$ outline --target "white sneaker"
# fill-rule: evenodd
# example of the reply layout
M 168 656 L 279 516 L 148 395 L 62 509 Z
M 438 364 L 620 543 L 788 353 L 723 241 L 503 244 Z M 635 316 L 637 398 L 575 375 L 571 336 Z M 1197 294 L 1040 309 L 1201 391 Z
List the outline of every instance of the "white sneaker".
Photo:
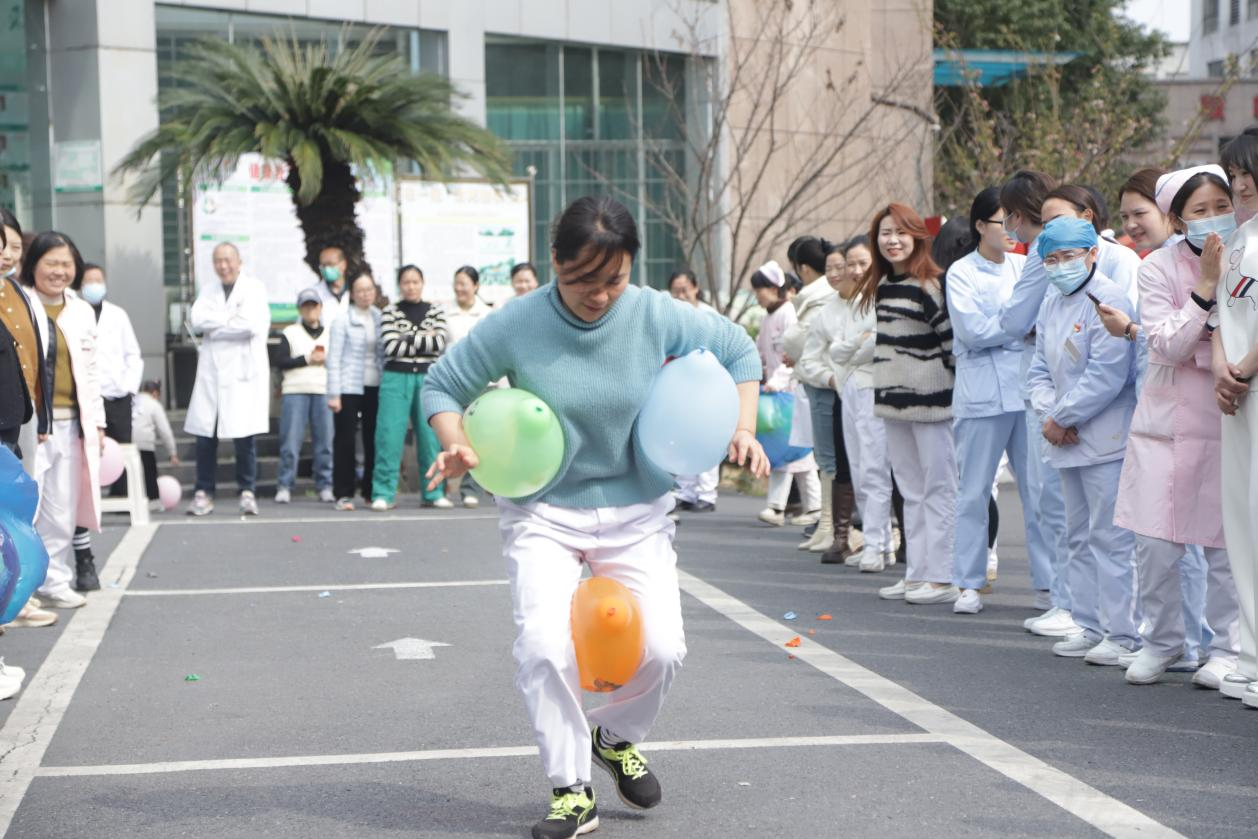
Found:
M 335 494 L 331 488 L 326 487 L 318 491 L 318 500 L 322 503 L 334 503 L 336 500 Z
M 970 589 L 963 589 L 954 604 L 953 608 L 953 612 L 959 614 L 976 614 L 982 611 L 983 605 L 980 597 L 977 591 Z
M 15 695 L 20 691 L 22 684 L 22 679 L 14 676 L 10 676 L 0 675 L 0 700 L 8 699 Z
M 799 546 L 798 550 L 805 550 L 814 553 L 825 553 L 830 551 L 835 545 L 835 536 L 833 528 L 824 530 L 819 526 L 812 538 L 806 541 Z
M 859 568 L 863 559 L 863 550 L 857 550 L 849 553 L 842 564 L 846 567 Z
M 1238 673 L 1234 672 L 1225 676 L 1221 681 L 1219 691 L 1225 697 L 1231 699 L 1241 699 L 1246 689 L 1253 681 L 1248 677 Z
M 199 517 L 207 515 L 212 513 L 214 509 L 213 499 L 203 490 L 199 490 L 195 492 L 193 502 L 187 510 L 187 515 Z
M 472 509 L 478 509 L 480 502 L 478 497 L 472 495 L 462 497 L 462 504 L 465 508 Z
M 862 573 L 875 573 L 883 571 L 885 567 L 885 561 L 883 553 L 872 549 L 867 545 L 865 549 L 860 556 L 860 563 L 859 568 Z
M 956 601 L 959 595 L 957 587 L 953 585 L 936 586 L 928 584 L 923 584 L 916 588 L 906 591 L 905 600 L 908 604 L 921 605 L 930 605 L 952 603 Z
M 1236 660 L 1217 656 L 1213 656 L 1197 670 L 1192 679 L 1192 684 L 1207 689 L 1220 690 L 1223 679 L 1236 671 L 1237 664 Z
M 820 519 L 820 509 L 793 516 L 786 519 L 786 524 L 793 526 L 808 526 L 819 523 Z
M 1094 645 L 1084 656 L 1086 663 L 1101 666 L 1117 666 L 1119 662 L 1119 656 L 1128 651 L 1125 647 L 1111 640 L 1105 639 Z
M 1082 632 L 1082 628 L 1074 622 L 1070 612 L 1059 609 L 1055 615 L 1045 616 L 1035 621 L 1028 628 L 1031 633 L 1043 637 L 1051 637 L 1064 638 Z
M 887 600 L 904 600 L 906 592 L 906 585 L 905 580 L 901 579 L 891 586 L 880 588 L 878 592 L 879 598 Z
M 252 491 L 245 490 L 240 493 L 240 498 L 239 505 L 241 514 L 247 516 L 258 516 L 258 508 L 256 498 Z
M 1258 681 L 1249 685 L 1242 696 L 1242 701 L 1245 706 L 1253 708 L 1258 708 Z
M 1038 611 L 1044 612 L 1053 608 L 1052 605 L 1050 592 L 1046 591 L 1036 591 L 1035 598 L 1032 607 Z
M 1097 644 L 1082 632 L 1077 632 L 1056 643 L 1052 647 L 1053 654 L 1063 657 L 1082 658 Z
M 148 507 L 150 514 L 159 514 L 165 512 L 165 509 L 161 501 L 157 499 L 153 499 L 148 502 Z
M 997 580 L 998 572 L 998 557 L 995 549 L 993 547 L 989 552 L 987 561 L 986 572 L 986 577 L 989 582 L 993 582 Z
M 396 505 L 382 498 L 377 498 L 371 502 L 371 510 L 377 512 L 386 512 L 393 509 Z
M 54 609 L 77 609 L 88 603 L 86 598 L 73 590 L 67 589 L 59 594 L 41 594 L 41 602 L 43 606 Z
M 1190 657 L 1186 652 L 1178 658 L 1167 668 L 1167 672 L 1178 673 L 1194 673 L 1200 668 L 1201 664 L 1197 658 Z
M 1156 683 L 1173 663 L 1179 660 L 1180 656 L 1176 655 L 1165 657 L 1159 656 L 1146 648 L 1138 652 L 1127 668 L 1125 679 L 1129 684 L 1138 685 L 1147 685 Z
M 758 514 L 758 520 L 766 524 L 777 527 L 783 526 L 786 520 L 782 511 L 767 507 Z
M 276 491 L 274 501 L 278 504 L 289 504 L 291 501 L 291 491 L 287 488 L 281 488 Z
M 1126 670 L 1136 659 L 1140 654 L 1141 651 L 1137 650 L 1138 651 L 1128 651 L 1119 655 L 1118 660 L 1118 666 L 1122 669 Z
M 22 668 L 14 665 L 5 665 L 3 658 L 0 658 L 0 677 L 14 677 L 20 680 L 24 679 L 26 675 L 26 671 Z
M 423 506 L 438 509 L 452 509 L 455 505 L 447 497 L 443 496 L 431 502 L 424 502 Z

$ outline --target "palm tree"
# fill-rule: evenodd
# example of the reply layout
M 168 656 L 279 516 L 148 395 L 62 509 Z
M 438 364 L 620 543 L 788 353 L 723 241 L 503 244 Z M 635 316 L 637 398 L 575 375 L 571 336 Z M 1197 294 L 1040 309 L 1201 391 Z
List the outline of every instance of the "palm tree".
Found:
M 355 206 L 361 197 L 353 172 L 380 172 L 399 161 L 414 160 L 428 177 L 445 179 L 465 167 L 502 184 L 509 174 L 509 156 L 494 134 L 455 113 L 451 103 L 462 96 L 446 78 L 430 73 L 413 74 L 399 57 L 374 55 L 382 30 L 374 30 L 354 48 L 333 53 L 325 42 L 301 45 L 294 36 L 263 40 L 261 48 L 210 40 L 196 42 L 172 71 L 176 84 L 161 96 L 162 125 L 138 143 L 114 171 L 140 173 L 135 195 L 142 206 L 152 200 L 167 179 L 181 176 L 185 185 L 199 175 L 233 171 L 240 156 L 252 152 L 288 163 L 287 181 L 305 238 L 307 263 L 317 272 L 319 251 L 330 246 L 342 248 L 353 271 L 363 266 L 363 233 L 356 220 Z

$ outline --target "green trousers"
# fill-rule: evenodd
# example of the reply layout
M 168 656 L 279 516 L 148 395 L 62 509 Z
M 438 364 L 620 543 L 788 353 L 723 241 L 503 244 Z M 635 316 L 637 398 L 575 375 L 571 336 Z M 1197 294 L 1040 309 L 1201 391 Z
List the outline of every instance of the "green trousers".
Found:
M 420 395 L 425 376 L 421 374 L 403 373 L 385 370 L 381 377 L 375 444 L 375 457 L 372 500 L 381 499 L 391 503 L 395 500 L 406 431 L 409 423 L 415 428 L 417 459 L 424 501 L 434 501 L 442 497 L 446 491 L 444 482 L 429 492 L 425 475 L 441 450 L 435 434 L 426 421 L 421 406 Z

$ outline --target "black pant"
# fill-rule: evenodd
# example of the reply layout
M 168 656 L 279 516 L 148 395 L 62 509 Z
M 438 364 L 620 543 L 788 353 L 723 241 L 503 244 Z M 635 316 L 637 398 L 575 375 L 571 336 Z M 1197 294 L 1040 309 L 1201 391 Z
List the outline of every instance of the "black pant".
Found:
M 106 420 L 106 434 L 119 443 L 132 443 L 132 396 L 128 395 L 113 400 L 108 398 L 103 400 Z M 127 477 L 125 473 L 113 484 L 109 488 L 109 495 L 117 497 L 125 496 L 127 491 Z
M 852 484 L 852 479 L 844 439 L 842 419 L 842 403 L 840 397 L 836 392 L 833 396 L 832 422 L 833 430 L 833 441 L 835 452 L 835 482 L 843 484 Z
M 21 461 L 22 455 L 19 445 L 19 441 L 21 426 L 12 429 L 0 430 L 0 445 L 4 445 L 7 448 Z
M 146 497 L 151 501 L 159 498 L 160 496 L 157 480 L 158 474 L 156 455 L 154 451 L 147 451 L 141 450 L 140 454 L 143 466 L 146 489 Z
M 363 395 L 341 394 L 341 410 L 334 415 L 333 476 L 333 492 L 338 499 L 354 497 L 356 472 L 356 436 L 361 427 L 364 456 L 364 466 L 361 487 L 362 496 L 370 502 L 375 455 L 375 440 L 379 395 L 379 387 L 365 387 Z

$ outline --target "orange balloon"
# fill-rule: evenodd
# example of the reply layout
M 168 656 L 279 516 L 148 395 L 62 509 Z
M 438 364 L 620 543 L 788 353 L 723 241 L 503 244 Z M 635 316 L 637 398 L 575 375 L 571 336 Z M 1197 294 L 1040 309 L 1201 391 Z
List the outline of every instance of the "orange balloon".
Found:
M 571 609 L 571 626 L 582 689 L 593 692 L 610 692 L 623 686 L 635 675 L 641 662 L 644 644 L 640 608 L 633 594 L 619 582 L 606 577 L 593 577 L 580 582 L 573 597 Z

